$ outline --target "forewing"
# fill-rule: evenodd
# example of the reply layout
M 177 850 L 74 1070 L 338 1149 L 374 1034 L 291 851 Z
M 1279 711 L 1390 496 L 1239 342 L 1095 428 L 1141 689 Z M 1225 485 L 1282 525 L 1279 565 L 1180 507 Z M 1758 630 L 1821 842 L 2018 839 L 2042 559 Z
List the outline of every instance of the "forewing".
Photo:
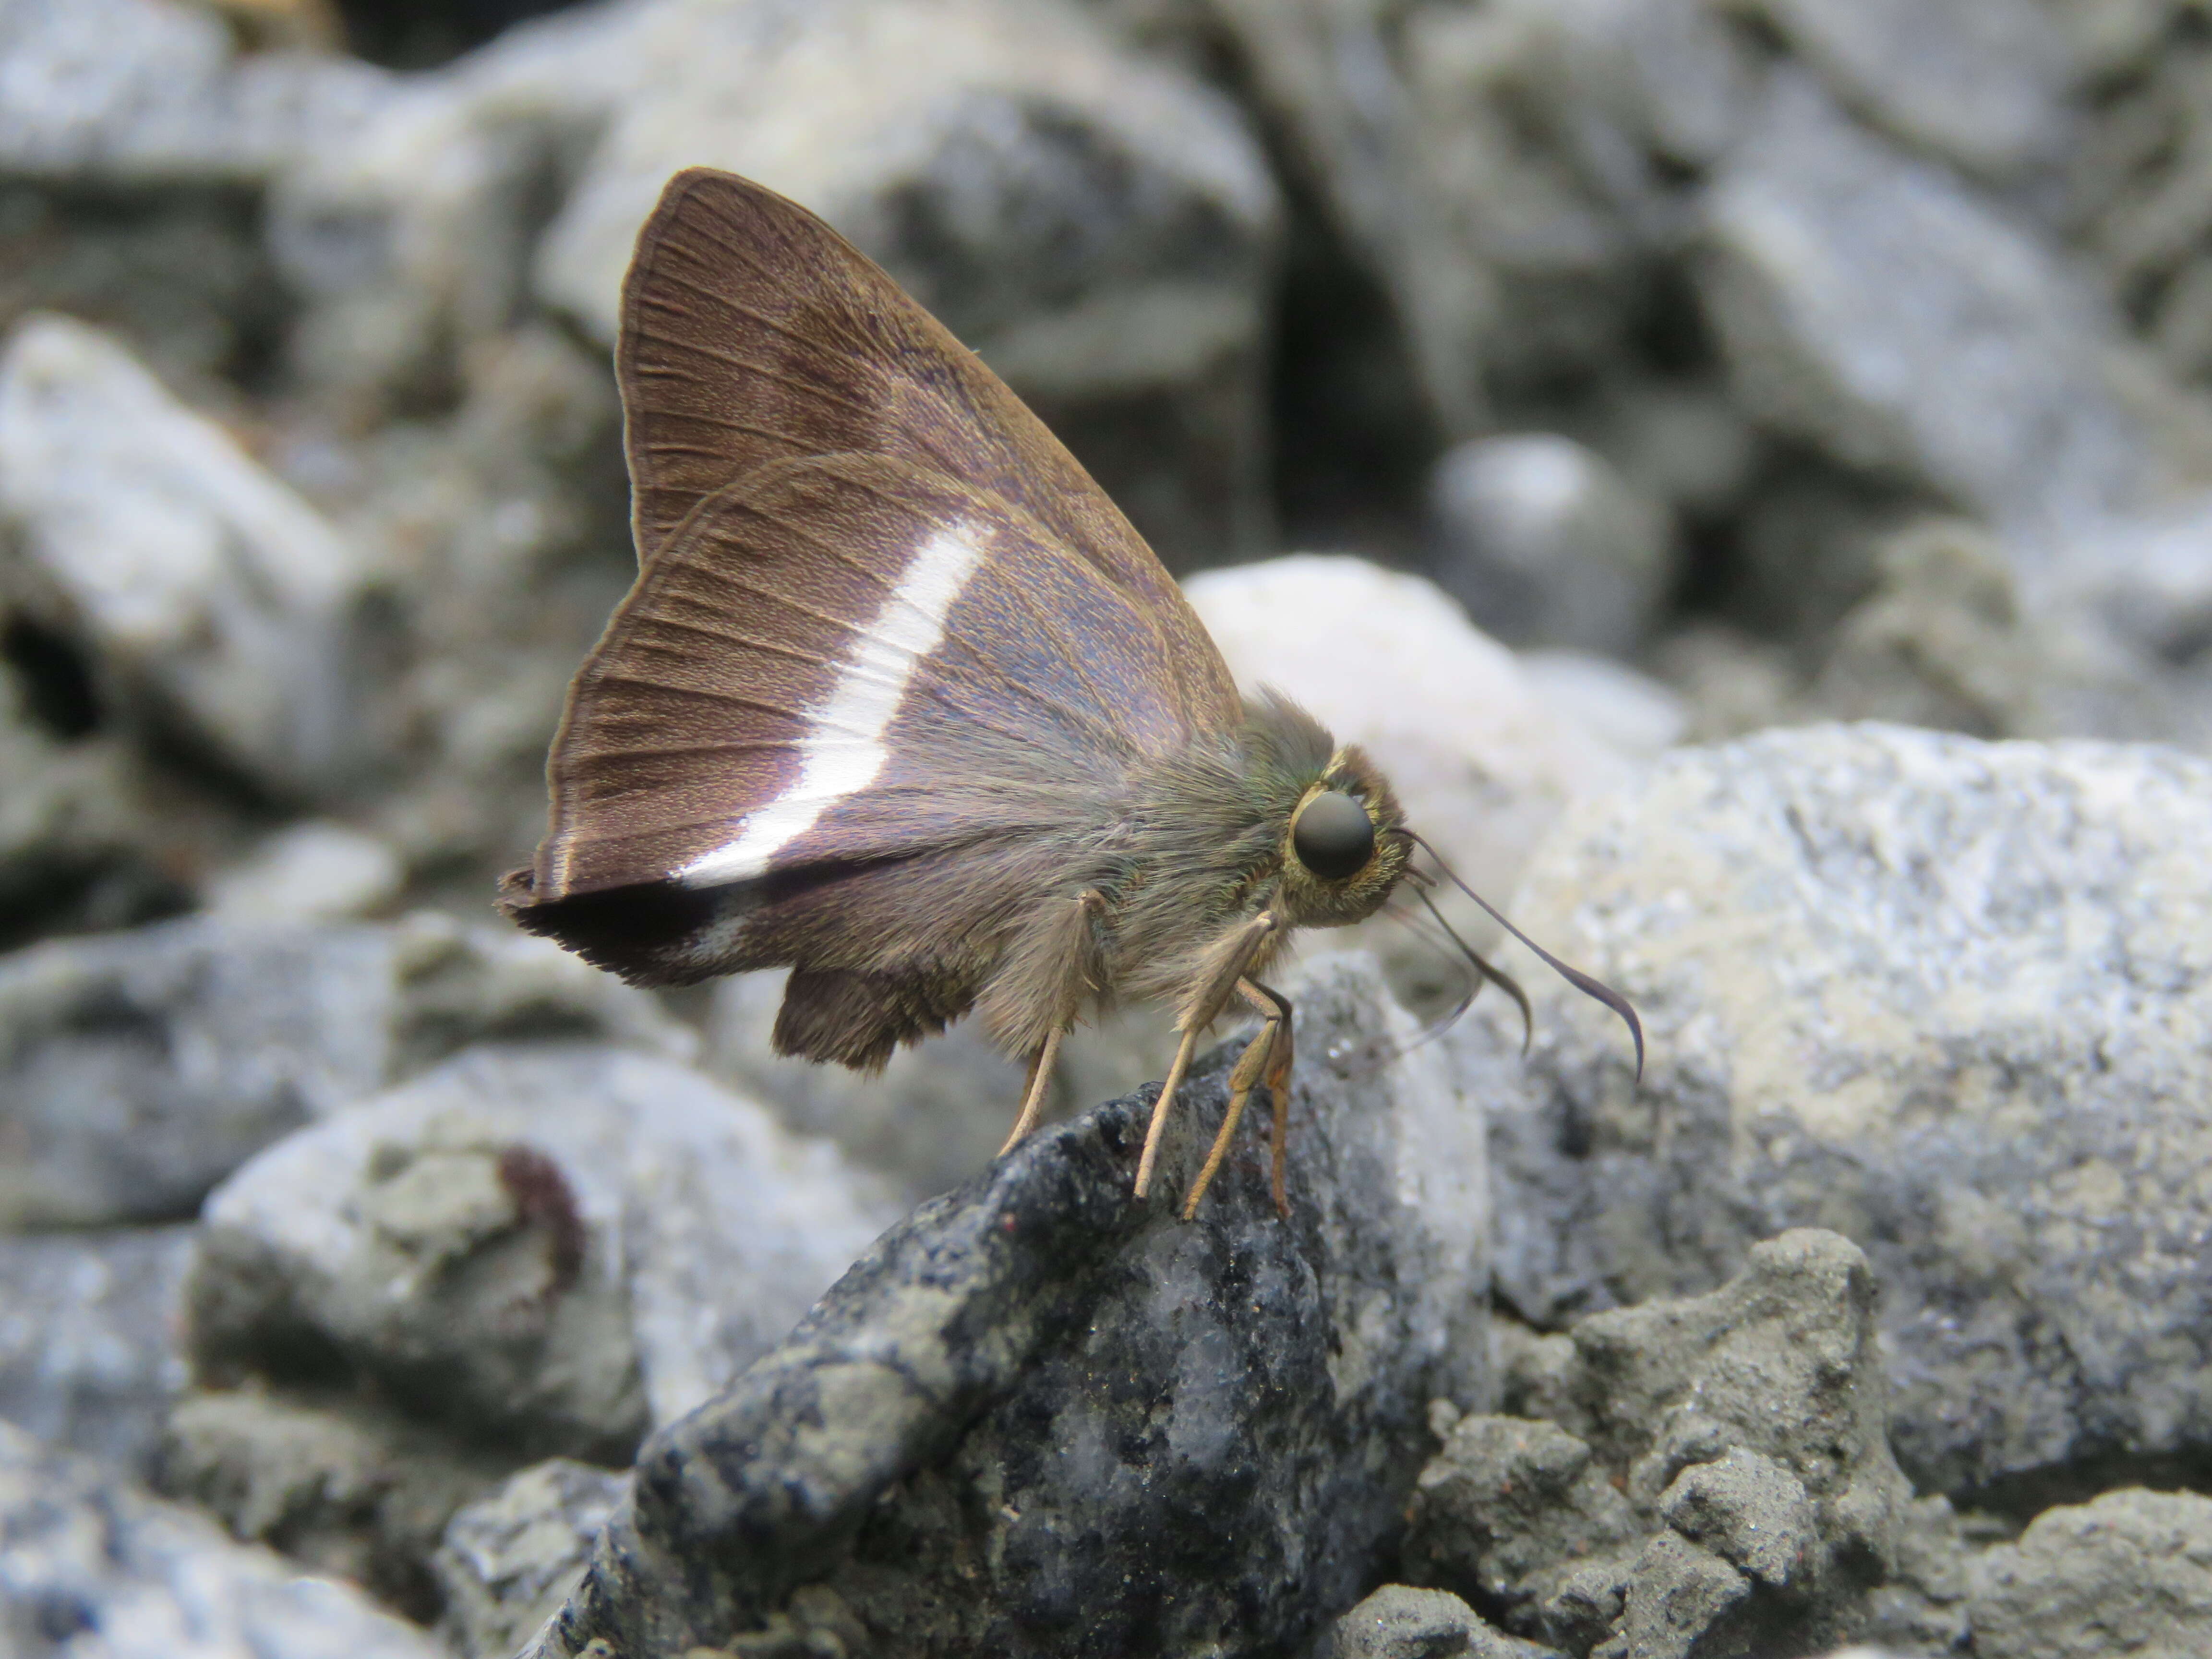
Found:
M 1158 643 L 1139 672 L 1166 685 L 1181 727 L 1191 732 L 1233 726 L 1240 711 L 1232 678 L 1173 580 L 1109 499 L 1020 399 L 885 274 L 810 212 L 762 187 L 728 173 L 694 167 L 673 177 L 640 237 L 625 284 L 618 361 L 640 563 L 650 566 L 701 502 L 769 465 L 838 455 L 877 456 L 930 471 L 1005 504 L 1151 617 Z

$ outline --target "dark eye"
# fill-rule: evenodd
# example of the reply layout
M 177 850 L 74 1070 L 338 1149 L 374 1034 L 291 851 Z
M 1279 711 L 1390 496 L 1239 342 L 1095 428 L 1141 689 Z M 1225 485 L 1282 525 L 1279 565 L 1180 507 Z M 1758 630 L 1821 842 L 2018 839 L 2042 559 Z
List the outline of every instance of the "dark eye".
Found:
M 1332 880 L 1345 878 L 1365 866 L 1374 852 L 1374 828 L 1364 806 L 1353 798 L 1338 792 L 1324 792 L 1311 798 L 1300 810 L 1292 826 L 1292 848 L 1298 860 L 1316 875 Z

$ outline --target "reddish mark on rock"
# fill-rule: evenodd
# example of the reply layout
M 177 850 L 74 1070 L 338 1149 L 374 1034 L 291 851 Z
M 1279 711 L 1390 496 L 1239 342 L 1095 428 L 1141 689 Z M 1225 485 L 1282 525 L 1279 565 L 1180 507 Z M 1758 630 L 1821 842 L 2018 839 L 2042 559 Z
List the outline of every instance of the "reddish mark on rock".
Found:
M 573 1287 L 580 1274 L 587 1235 L 571 1187 L 554 1159 L 535 1148 L 519 1142 L 502 1150 L 497 1165 L 497 1176 L 514 1203 L 523 1224 L 541 1226 L 547 1235 L 553 1279 L 550 1293 L 558 1296 Z

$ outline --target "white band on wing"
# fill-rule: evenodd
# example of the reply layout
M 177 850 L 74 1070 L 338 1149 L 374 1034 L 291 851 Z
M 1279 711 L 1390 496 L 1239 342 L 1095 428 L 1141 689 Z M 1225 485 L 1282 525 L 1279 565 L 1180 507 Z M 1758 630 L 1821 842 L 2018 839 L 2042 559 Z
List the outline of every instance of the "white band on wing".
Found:
M 676 878 L 686 886 L 704 887 L 755 878 L 765 872 L 773 856 L 812 827 L 828 810 L 873 783 L 890 757 L 884 739 L 918 665 L 942 641 L 946 619 L 987 551 L 967 524 L 933 535 L 918 549 L 877 614 L 857 630 L 826 701 L 806 714 L 807 731 L 800 741 L 801 771 L 787 790 L 746 817 L 735 838 L 676 871 Z

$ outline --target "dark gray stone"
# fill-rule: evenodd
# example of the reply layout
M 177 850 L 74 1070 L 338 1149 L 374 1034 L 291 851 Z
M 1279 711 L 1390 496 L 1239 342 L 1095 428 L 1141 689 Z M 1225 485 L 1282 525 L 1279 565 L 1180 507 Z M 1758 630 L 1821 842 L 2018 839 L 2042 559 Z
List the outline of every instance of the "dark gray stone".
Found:
M 72 1659 L 97 1653 L 104 1659 L 445 1659 L 444 1650 L 428 1633 L 378 1610 L 354 1588 L 301 1573 L 297 1564 L 229 1539 L 204 1515 L 150 1498 L 95 1462 L 41 1446 L 21 1431 L 0 1424 L 0 1537 L 6 1540 L 0 1577 L 0 1650 L 16 1659 Z
M 142 1477 L 150 1472 L 168 1407 L 187 1381 L 181 1334 L 182 1291 L 191 1249 L 191 1230 L 182 1227 L 0 1237 L 0 1415 L 47 1443 L 85 1453 Z
M 1454 1656 L 1468 1656 L 1468 1659 L 1559 1659 L 1555 1650 L 1507 1636 L 1489 1625 L 1462 1600 L 1447 1592 L 1393 1583 L 1377 1590 L 1341 1617 L 1316 1646 L 1311 1659 L 1450 1659 Z
M 1633 1088 L 1616 1030 L 1534 978 L 1538 1045 L 1524 1067 L 1514 1029 L 1470 1019 L 1462 1054 L 1491 1110 L 1500 1194 L 1499 1285 L 1505 1299 L 1540 1325 L 1558 1326 L 1579 1310 L 1707 1288 L 1735 1270 L 1752 1241 L 1789 1225 L 1825 1225 L 1861 1242 L 1877 1267 L 1899 1458 L 1927 1491 L 1948 1491 L 2099 1456 L 2118 1445 L 2146 1454 L 2188 1453 L 2212 1432 L 2202 1352 L 2209 1313 L 2202 1150 L 2209 924 L 2201 850 L 2212 833 L 2212 768 L 2172 750 L 2081 743 L 2001 744 L 1871 726 L 1802 729 L 1663 757 L 1642 786 L 1567 822 L 1540 855 L 1516 902 L 1518 923 L 1636 1000 L 1650 1036 L 1650 1069 Z
M 1432 1395 L 1477 1399 L 1486 1388 L 1480 1134 L 1428 1045 L 1405 1052 L 1412 1022 L 1387 1002 L 1370 963 L 1337 956 L 1296 985 L 1302 1059 L 1290 1147 L 1291 1220 L 1274 1216 L 1256 1136 L 1239 1148 L 1193 1224 L 1176 1213 L 1222 1109 L 1225 1054 L 1215 1056 L 1186 1096 L 1149 1202 L 1128 1195 L 1152 1095 L 1145 1091 L 1039 1135 L 956 1194 L 931 1203 L 878 1242 L 780 1347 L 716 1401 L 647 1440 L 630 1503 L 616 1516 L 582 1590 L 532 1652 L 662 1654 L 760 1631 L 802 1585 L 826 1586 L 884 1650 L 905 1655 L 1261 1655 L 1301 1643 L 1376 1580 L 1429 1437 L 1421 1419 Z

